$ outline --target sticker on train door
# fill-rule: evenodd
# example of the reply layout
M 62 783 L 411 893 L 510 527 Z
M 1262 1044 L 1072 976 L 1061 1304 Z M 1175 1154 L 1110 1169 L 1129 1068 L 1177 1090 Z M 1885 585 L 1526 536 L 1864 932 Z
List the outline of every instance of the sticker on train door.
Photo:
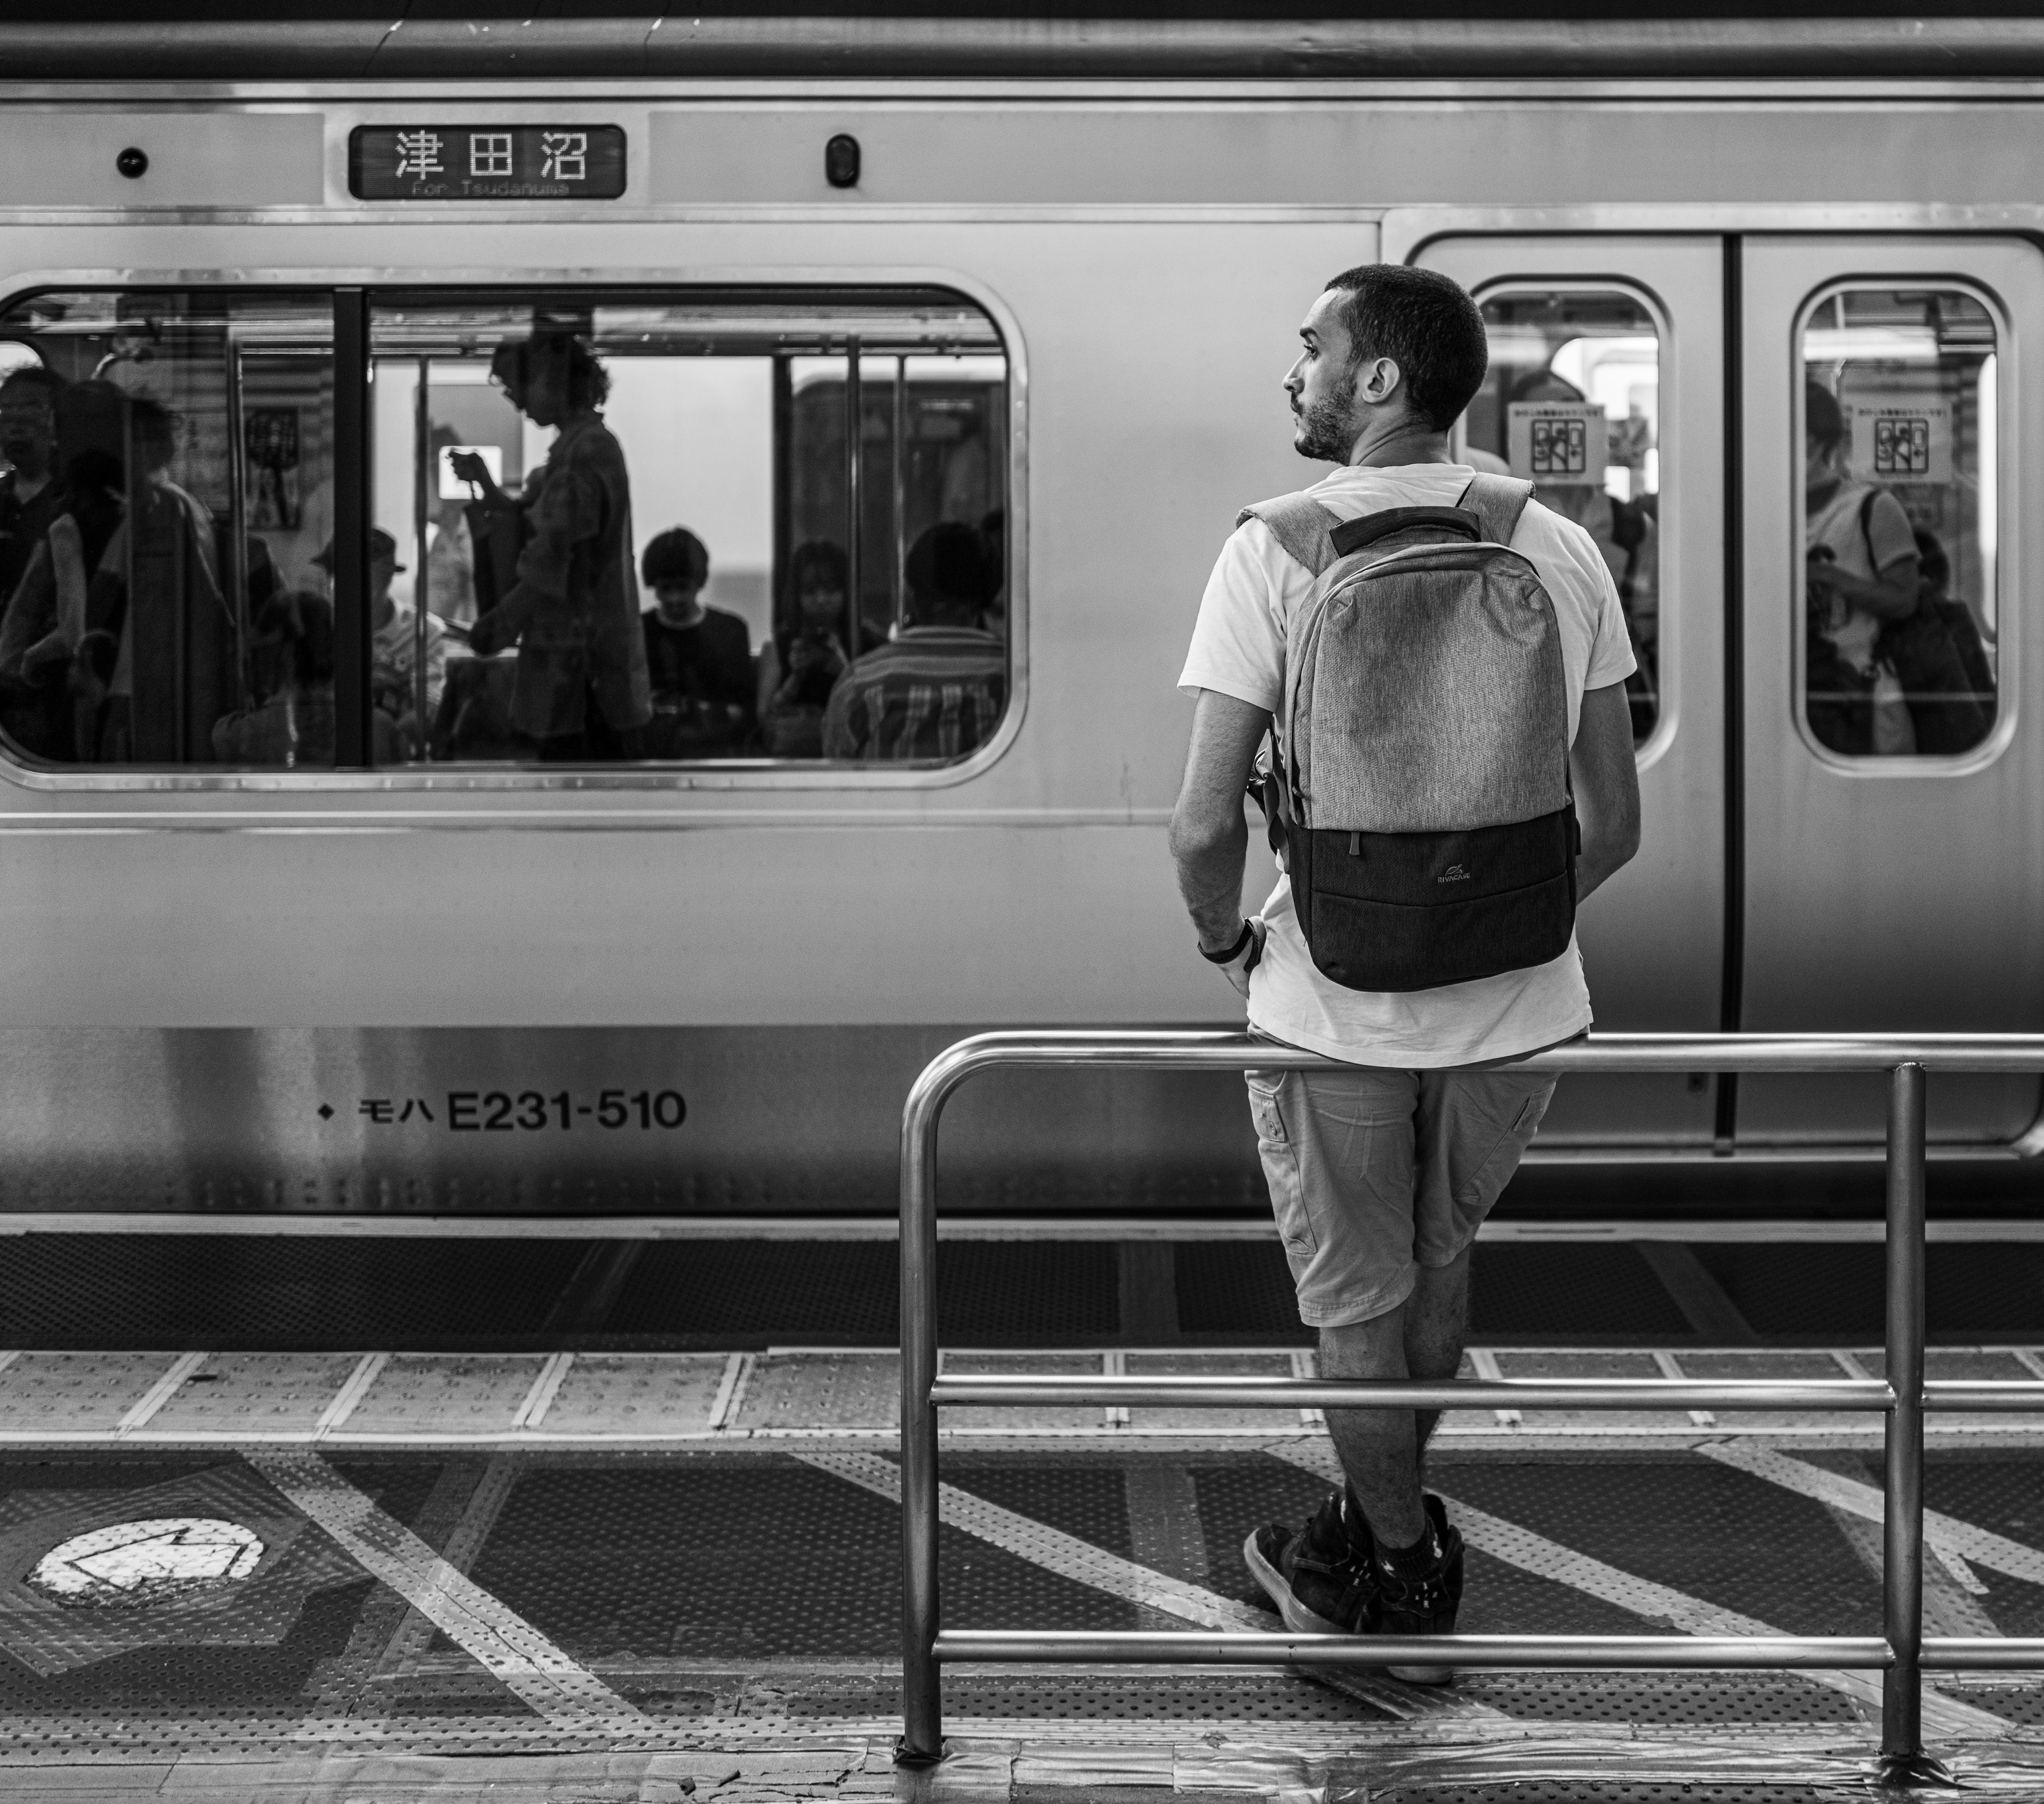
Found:
M 1518 402 L 1508 408 L 1508 451 L 1510 474 L 1546 486 L 1603 486 L 1609 453 L 1609 425 L 1604 411 L 1595 404 L 1575 402 Z
M 1948 484 L 1953 478 L 1952 409 L 1948 401 L 1927 397 L 1886 401 L 1846 400 L 1845 409 L 1850 424 L 1850 471 L 1855 478 L 1881 483 Z

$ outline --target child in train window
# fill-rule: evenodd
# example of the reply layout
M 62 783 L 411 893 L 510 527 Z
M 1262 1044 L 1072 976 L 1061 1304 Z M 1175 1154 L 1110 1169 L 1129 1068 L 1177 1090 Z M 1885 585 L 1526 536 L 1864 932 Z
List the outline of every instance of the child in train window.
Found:
M 747 750 L 755 727 L 755 685 L 749 630 L 741 616 L 706 605 L 701 599 L 709 575 L 709 555 L 699 537 L 678 527 L 657 535 L 642 555 L 641 579 L 655 593 L 656 606 L 641 617 L 653 703 L 653 718 L 644 731 L 644 755 L 655 758 L 697 759 L 732 757 Z
M 822 756 L 823 719 L 833 689 L 850 662 L 842 638 L 849 587 L 849 562 L 840 546 L 814 539 L 799 545 L 790 560 L 790 588 L 795 605 L 767 649 L 763 665 L 761 720 L 769 753 L 780 758 L 814 758 Z

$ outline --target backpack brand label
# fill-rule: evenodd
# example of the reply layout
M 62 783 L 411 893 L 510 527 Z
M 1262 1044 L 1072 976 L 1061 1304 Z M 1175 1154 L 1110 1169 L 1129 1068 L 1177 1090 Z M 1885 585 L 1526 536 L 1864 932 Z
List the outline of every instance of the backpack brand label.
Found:
M 1447 884 L 1470 881 L 1472 875 L 1464 867 L 1458 864 L 1450 866 L 1447 870 L 1435 879 L 1437 884 Z

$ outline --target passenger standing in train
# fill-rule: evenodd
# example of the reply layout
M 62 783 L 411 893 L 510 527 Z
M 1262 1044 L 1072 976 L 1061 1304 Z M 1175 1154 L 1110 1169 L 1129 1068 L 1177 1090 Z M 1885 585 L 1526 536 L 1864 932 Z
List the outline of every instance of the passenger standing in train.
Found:
M 1345 1061 L 1350 1070 L 1248 1073 L 1250 1107 L 1303 1319 L 1318 1331 L 1322 1373 L 1345 1379 L 1447 1379 L 1458 1370 L 1466 1331 L 1470 1251 L 1477 1230 L 1538 1128 L 1556 1080 L 1512 1062 L 1586 1031 L 1591 1007 L 1576 944 L 1546 964 L 1432 989 L 1376 994 L 1336 985 L 1313 961 L 1283 876 L 1258 919 L 1244 919 L 1245 787 L 1285 697 L 1288 624 L 1316 592 L 1316 579 L 1258 518 L 1249 515 L 1225 545 L 1204 593 L 1180 686 L 1196 697 L 1191 747 L 1170 843 L 1200 950 L 1247 1001 L 1253 1033 Z M 1483 321 L 1466 293 L 1442 274 L 1402 266 L 1366 266 L 1335 276 L 1301 327 L 1304 348 L 1286 378 L 1299 453 L 1340 466 L 1305 495 L 1343 521 L 1403 507 L 1454 507 L 1476 472 L 1450 461 L 1449 432 L 1482 380 L 1488 358 Z M 1421 1491 L 1421 1459 L 1438 1411 L 1329 1410 L 1327 1418 L 1348 1481 L 1300 1531 L 1272 1524 L 1249 1537 L 1245 1560 L 1293 1629 L 1413 1635 L 1451 1632 L 1462 1591 L 1462 1545 L 1439 1499 Z M 1625 680 L 1634 663 L 1616 585 L 1590 535 L 1532 500 L 1520 515 L 1510 543 L 1533 566 L 1554 607 L 1570 721 L 1573 796 L 1583 829 L 1576 893 L 1586 897 L 1634 854 L 1639 836 L 1639 795 Z M 1392 1668 L 1414 1683 L 1446 1683 L 1446 1668 Z
M 450 426 L 436 424 L 431 429 L 430 443 L 435 462 L 428 486 L 432 516 L 428 526 L 426 607 L 432 616 L 462 637 L 478 612 L 474 578 L 475 548 L 464 500 L 442 496 L 439 481 L 442 463 L 459 439 Z
M 633 757 L 640 731 L 651 716 L 649 684 L 633 556 L 628 474 L 622 449 L 599 411 L 609 390 L 609 378 L 586 344 L 567 332 L 546 332 L 498 347 L 491 372 L 515 407 L 538 425 L 558 428 L 546 462 L 523 499 L 531 534 L 517 558 L 516 584 L 471 630 L 471 650 L 484 658 L 516 645 L 518 658 L 511 708 L 513 726 L 537 741 L 542 762 Z M 482 458 L 456 454 L 453 469 L 494 505 L 502 498 Z
M 741 617 L 701 601 L 709 572 L 709 552 L 698 537 L 683 528 L 657 535 L 644 553 L 640 574 L 656 597 L 656 608 L 641 616 L 655 712 L 644 737 L 644 755 L 661 758 L 694 759 L 732 757 L 748 748 L 755 726 L 756 687 L 749 629 Z
M 1562 484 L 1535 482 L 1536 494 L 1552 510 L 1584 527 L 1595 542 L 1616 583 L 1635 654 L 1635 670 L 1627 682 L 1635 740 L 1645 739 L 1658 716 L 1658 649 L 1659 548 L 1657 523 L 1639 501 L 1619 501 L 1601 484 Z M 1581 390 L 1550 370 L 1539 370 L 1517 382 L 1508 393 L 1508 403 L 1585 401 Z
M 1805 384 L 1807 612 L 1807 719 L 1818 741 L 1835 750 L 1851 754 L 1908 754 L 1918 750 L 1915 731 L 1901 680 L 1877 645 L 1886 623 L 1904 621 L 1916 612 L 1919 598 L 1918 554 L 1913 529 L 1901 503 L 1887 489 L 1850 478 L 1846 470 L 1847 435 L 1840 404 L 1828 390 L 1813 381 Z
M 955 520 L 932 527 L 916 539 L 905 562 L 908 624 L 894 640 L 855 660 L 832 693 L 823 727 L 824 755 L 851 760 L 897 761 L 948 759 L 964 757 L 985 740 L 1000 717 L 1006 697 L 1006 658 L 1002 641 L 981 624 L 988 598 L 984 544 L 974 528 Z
M 79 755 L 100 762 L 183 765 L 212 762 L 213 727 L 236 702 L 238 649 L 233 617 L 219 581 L 216 535 L 210 512 L 167 474 L 176 452 L 178 420 L 152 397 L 127 397 L 128 433 L 134 465 L 125 514 L 104 554 L 87 591 L 85 632 L 71 669 L 71 688 L 79 708 Z
M 782 623 L 762 659 L 760 718 L 767 752 L 776 758 L 813 758 L 822 756 L 823 721 L 832 689 L 850 662 L 842 637 L 849 592 L 848 561 L 842 548 L 826 540 L 809 540 L 797 547 L 790 559 L 788 593 L 793 599 L 793 620 Z

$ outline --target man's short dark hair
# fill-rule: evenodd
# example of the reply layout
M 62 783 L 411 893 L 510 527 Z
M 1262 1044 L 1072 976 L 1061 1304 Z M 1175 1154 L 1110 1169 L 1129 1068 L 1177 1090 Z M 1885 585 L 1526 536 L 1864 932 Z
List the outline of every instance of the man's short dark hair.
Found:
M 1488 364 L 1487 338 L 1480 313 L 1469 294 L 1450 277 L 1436 271 L 1404 265 L 1378 263 L 1354 267 L 1330 278 L 1325 287 L 1347 297 L 1340 310 L 1350 336 L 1352 365 L 1382 356 L 1397 364 L 1414 408 L 1435 432 L 1453 426 L 1481 386 Z
M 44 365 L 19 365 L 0 378 L 0 397 L 12 390 L 32 388 L 39 390 L 53 409 L 57 397 L 68 385 L 63 377 Z
M 1805 435 L 1825 450 L 1838 444 L 1846 435 L 1842 409 L 1835 397 L 1819 383 L 1805 380 Z
M 647 544 L 641 561 L 642 580 L 651 588 L 666 583 L 701 588 L 708 581 L 709 556 L 701 540 L 689 529 L 677 528 L 663 532 Z
M 973 527 L 961 522 L 942 522 L 926 530 L 908 551 L 904 572 L 916 619 L 925 621 L 933 612 L 982 608 L 990 598 L 983 540 Z

